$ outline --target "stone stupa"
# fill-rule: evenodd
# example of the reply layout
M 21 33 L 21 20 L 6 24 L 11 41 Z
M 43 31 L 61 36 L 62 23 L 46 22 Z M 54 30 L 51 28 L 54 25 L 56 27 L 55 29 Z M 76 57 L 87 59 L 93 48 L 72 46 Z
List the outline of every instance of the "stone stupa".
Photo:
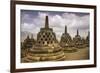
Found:
M 70 53 L 78 51 L 74 48 L 73 44 L 74 45 L 72 41 L 72 39 L 70 35 L 67 31 L 67 26 L 65 26 L 65 32 L 62 34 L 60 42 L 60 45 L 63 49 L 64 53 Z
M 59 45 L 57 40 L 56 37 L 55 33 L 54 33 L 52 28 L 49 28 L 49 25 L 48 16 L 46 16 L 45 23 L 45 27 L 40 29 L 40 32 L 38 32 L 37 37 L 37 41 L 35 45 L 36 46 L 34 46 L 30 49 L 28 54 L 27 55 L 26 60 L 25 58 L 24 62 L 30 62 L 45 61 L 55 61 L 64 60 L 65 58 L 64 53 L 62 49 Z
M 74 45 L 74 46 L 78 48 L 82 47 L 83 43 L 82 45 L 82 39 L 80 35 L 79 36 L 79 31 L 77 29 L 77 33 L 73 39 Z
M 67 26 L 65 26 L 65 31 L 62 35 L 61 37 L 60 44 L 62 47 L 66 46 L 67 47 L 71 46 L 72 42 L 72 41 L 71 37 L 67 31 Z

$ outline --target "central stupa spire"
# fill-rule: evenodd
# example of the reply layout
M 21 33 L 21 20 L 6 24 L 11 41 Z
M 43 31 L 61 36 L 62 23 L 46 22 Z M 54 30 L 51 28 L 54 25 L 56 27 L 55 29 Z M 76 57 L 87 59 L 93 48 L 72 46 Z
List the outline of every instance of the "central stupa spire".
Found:
M 77 35 L 79 35 L 79 32 L 77 28 Z
M 67 32 L 67 26 L 65 26 L 65 35 Z
M 45 28 L 49 28 L 48 16 L 46 16 L 45 23 Z

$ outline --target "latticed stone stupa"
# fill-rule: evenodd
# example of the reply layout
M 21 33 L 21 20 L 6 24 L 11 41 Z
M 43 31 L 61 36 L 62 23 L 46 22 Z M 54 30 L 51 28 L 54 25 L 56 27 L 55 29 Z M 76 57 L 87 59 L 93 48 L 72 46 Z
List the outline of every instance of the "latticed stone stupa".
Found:
M 73 39 L 74 45 L 76 47 L 81 47 L 82 43 L 82 39 L 80 35 L 79 36 L 79 31 L 77 29 L 77 33 Z
M 27 52 L 28 49 L 32 48 L 32 47 L 35 43 L 36 42 L 33 37 L 33 36 L 32 34 L 30 38 L 29 35 L 28 35 L 24 41 L 24 42 L 21 43 L 21 56 L 22 58 L 26 56 Z
M 46 23 L 45 21 L 45 27 L 40 29 L 40 31 L 37 35 L 37 43 L 38 45 L 47 46 L 45 45 L 51 46 L 49 45 L 53 46 L 56 45 L 57 41 L 55 33 L 54 33 L 52 28 L 49 28 L 48 17 L 47 15 L 46 17 L 46 21 L 45 19 Z
M 67 31 L 67 26 L 65 26 L 65 32 L 63 33 L 61 37 L 60 44 L 62 46 L 70 46 L 72 42 L 72 41 L 71 37 Z
M 36 61 L 34 62 L 39 61 L 51 61 L 64 60 L 65 58 L 64 53 L 62 49 L 58 44 L 55 33 L 54 33 L 52 28 L 49 28 L 49 25 L 48 16 L 46 16 L 45 23 L 45 27 L 40 29 L 40 31 L 37 35 L 37 41 L 35 45 L 35 46 L 32 47 L 32 49 L 30 49 L 26 59 L 24 58 L 25 59 L 24 62 L 33 62 Z
M 35 43 L 36 42 L 33 37 L 33 36 L 32 34 L 30 38 L 29 36 L 29 34 L 21 45 L 21 48 L 24 49 L 32 48 L 32 47 Z

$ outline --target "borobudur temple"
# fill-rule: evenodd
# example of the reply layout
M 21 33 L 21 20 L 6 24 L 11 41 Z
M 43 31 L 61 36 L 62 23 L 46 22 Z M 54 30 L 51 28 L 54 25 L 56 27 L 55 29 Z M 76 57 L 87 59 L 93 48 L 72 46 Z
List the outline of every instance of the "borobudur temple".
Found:
M 67 26 L 65 26 L 64 34 L 63 32 L 60 39 L 60 41 L 58 41 L 56 35 L 54 31 L 53 33 L 53 29 L 49 27 L 49 20 L 48 16 L 46 16 L 45 21 L 45 25 L 42 29 L 41 27 L 40 30 L 37 34 L 37 38 L 35 39 L 34 40 L 33 35 L 31 35 L 31 39 L 29 35 L 28 34 L 26 38 L 23 43 L 22 41 L 21 44 L 21 62 L 25 62 L 24 63 L 28 62 L 32 62 L 47 61 L 63 61 L 68 59 L 69 57 L 68 55 L 74 56 L 72 55 L 74 52 L 78 52 L 75 54 L 77 54 L 81 52 L 80 48 L 85 48 L 87 53 L 88 53 L 89 45 L 89 31 L 87 36 L 86 38 L 82 38 L 79 33 L 79 31 L 77 28 L 77 34 L 72 38 L 70 34 L 69 34 L 67 30 Z M 76 51 L 80 50 L 79 52 Z M 77 55 L 79 56 L 81 54 Z M 84 58 L 87 59 L 87 58 L 88 57 Z M 78 58 L 77 56 L 76 59 Z M 69 58 L 72 59 L 74 58 Z

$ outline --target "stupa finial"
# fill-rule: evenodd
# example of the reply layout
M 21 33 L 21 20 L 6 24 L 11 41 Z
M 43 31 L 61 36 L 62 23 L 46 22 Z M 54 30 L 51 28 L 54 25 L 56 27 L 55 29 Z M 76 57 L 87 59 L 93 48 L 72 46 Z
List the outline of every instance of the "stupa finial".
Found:
M 67 33 L 67 26 L 65 26 L 65 33 Z
M 45 28 L 49 28 L 48 16 L 46 16 L 45 23 Z
M 79 35 L 79 32 L 77 28 L 77 35 Z

